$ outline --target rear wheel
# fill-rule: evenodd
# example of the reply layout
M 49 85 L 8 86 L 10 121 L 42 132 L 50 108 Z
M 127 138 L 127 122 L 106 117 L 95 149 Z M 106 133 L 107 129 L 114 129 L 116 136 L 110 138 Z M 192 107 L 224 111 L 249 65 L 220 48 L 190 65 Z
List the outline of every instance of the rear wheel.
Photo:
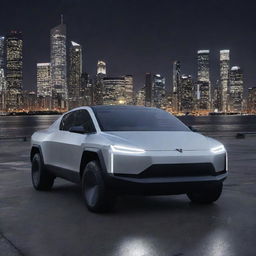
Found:
M 49 190 L 52 188 L 54 181 L 54 176 L 48 173 L 44 165 L 41 157 L 39 153 L 37 153 L 33 156 L 31 172 L 32 177 L 32 181 L 33 185 L 36 190 Z
M 100 166 L 98 161 L 90 161 L 86 166 L 83 174 L 82 181 L 82 190 L 84 199 L 88 209 L 91 211 L 96 212 L 105 212 L 110 210 L 113 208 L 115 201 L 115 197 L 114 193 L 108 190 L 104 182 L 101 171 Z
M 216 183 L 210 184 L 206 186 L 206 185 L 196 191 L 191 192 L 187 193 L 188 198 L 193 202 L 195 203 L 204 204 L 209 204 L 214 202 L 219 199 L 220 196 L 222 192 L 223 183 L 221 182 Z

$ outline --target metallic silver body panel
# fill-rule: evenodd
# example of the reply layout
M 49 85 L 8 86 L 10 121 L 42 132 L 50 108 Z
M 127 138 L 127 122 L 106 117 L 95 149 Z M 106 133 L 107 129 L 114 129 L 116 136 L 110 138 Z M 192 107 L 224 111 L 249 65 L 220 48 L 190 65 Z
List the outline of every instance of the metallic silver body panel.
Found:
M 75 172 L 79 172 L 82 155 L 85 150 L 96 152 L 101 151 L 108 173 L 112 174 L 116 173 L 123 174 L 138 174 L 147 168 L 154 164 L 212 163 L 216 172 L 222 171 L 226 168 L 227 164 L 225 166 L 226 151 L 214 154 L 211 150 L 212 148 L 222 146 L 220 142 L 191 131 L 181 132 L 126 132 L 102 132 L 99 127 L 98 123 L 93 111 L 90 107 L 83 107 L 72 110 L 87 109 L 90 114 L 96 129 L 96 133 L 90 134 L 81 134 L 58 130 L 62 116 L 47 129 L 39 131 L 34 133 L 31 141 L 32 145 L 37 145 L 41 147 L 42 153 L 44 158 L 45 164 L 60 167 Z M 134 153 L 114 152 L 110 147 L 114 145 L 117 145 L 146 150 L 142 153 Z M 187 177 L 186 180 L 195 181 L 205 179 L 206 177 L 201 178 L 197 177 Z M 182 153 L 176 150 L 182 148 Z M 175 180 L 180 178 L 176 176 Z

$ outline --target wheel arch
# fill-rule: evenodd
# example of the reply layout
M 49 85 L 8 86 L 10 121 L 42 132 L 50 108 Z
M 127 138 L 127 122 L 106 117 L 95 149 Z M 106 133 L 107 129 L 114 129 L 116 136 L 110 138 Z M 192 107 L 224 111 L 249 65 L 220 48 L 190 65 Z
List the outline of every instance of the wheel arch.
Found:
M 103 155 L 101 150 L 97 149 L 85 149 L 82 155 L 81 161 L 80 163 L 80 167 L 79 174 L 80 172 L 80 177 L 81 179 L 86 165 L 88 163 L 91 161 L 96 160 L 99 162 L 101 169 L 104 172 L 106 172 L 106 167 Z
M 32 163 L 33 158 L 36 153 L 39 153 L 44 164 L 44 161 L 42 151 L 40 145 L 32 145 L 30 152 L 30 160 Z

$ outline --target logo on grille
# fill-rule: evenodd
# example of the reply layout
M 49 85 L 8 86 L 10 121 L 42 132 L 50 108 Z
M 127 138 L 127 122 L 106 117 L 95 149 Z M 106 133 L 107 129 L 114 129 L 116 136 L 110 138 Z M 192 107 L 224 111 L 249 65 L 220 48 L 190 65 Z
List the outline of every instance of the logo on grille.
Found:
M 175 150 L 181 153 L 184 151 L 181 149 L 177 149 Z

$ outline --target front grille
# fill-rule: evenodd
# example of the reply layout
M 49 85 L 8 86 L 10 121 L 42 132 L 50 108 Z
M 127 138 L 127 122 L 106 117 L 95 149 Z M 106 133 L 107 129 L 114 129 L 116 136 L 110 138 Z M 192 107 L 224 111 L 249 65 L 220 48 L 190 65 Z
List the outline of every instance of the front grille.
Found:
M 143 178 L 164 177 L 174 177 L 195 176 L 215 176 L 216 174 L 214 167 L 211 163 L 192 163 L 188 164 L 156 164 L 152 165 L 139 174 L 114 174 L 118 176 L 129 177 Z

